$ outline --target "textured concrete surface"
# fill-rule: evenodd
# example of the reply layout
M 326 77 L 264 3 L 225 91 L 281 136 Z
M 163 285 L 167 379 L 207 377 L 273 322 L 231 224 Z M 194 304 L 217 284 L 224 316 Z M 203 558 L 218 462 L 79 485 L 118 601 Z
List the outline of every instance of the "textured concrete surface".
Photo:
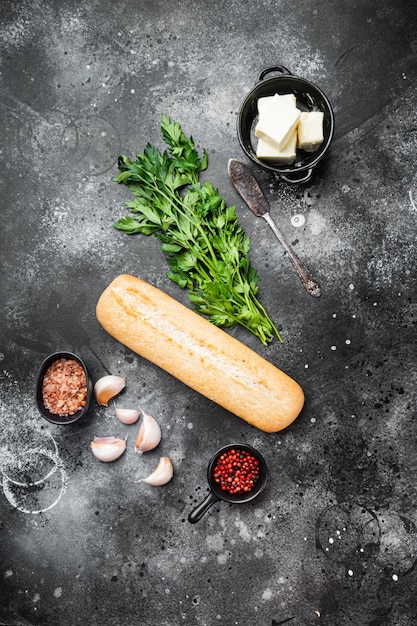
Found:
M 417 180 L 415 162 L 417 143 L 417 17 L 414 4 L 404 1 L 221 1 L 151 2 L 43 0 L 1 1 L 0 6 L 1 224 L 1 358 L 0 623 L 9 626 L 163 626 L 249 625 L 408 626 L 416 625 L 417 494 L 416 411 L 416 297 Z M 238 329 L 233 334 L 299 381 L 307 396 L 304 410 L 292 427 L 276 435 L 264 434 L 206 400 L 117 343 L 97 325 L 94 305 L 105 286 L 120 272 L 136 274 L 187 304 L 187 295 L 165 277 L 166 263 L 155 238 L 127 237 L 111 226 L 123 214 L 127 191 L 112 182 L 119 154 L 140 152 L 148 141 L 163 148 L 159 127 L 162 114 L 171 115 L 209 156 L 208 178 L 237 209 L 240 221 L 252 241 L 251 259 L 260 276 L 260 299 L 282 331 L 284 342 L 263 347 L 257 339 Z M 319 301 L 307 296 L 291 264 L 263 220 L 256 220 L 237 196 L 226 175 L 229 157 L 243 159 L 236 132 L 237 110 L 263 68 L 279 63 L 321 87 L 332 101 L 336 117 L 336 134 L 328 157 L 307 187 L 288 187 L 271 174 L 252 168 L 271 201 L 273 217 L 322 284 L 323 294 Z M 87 418 L 68 428 L 43 423 L 33 402 L 36 373 L 44 357 L 58 349 L 75 351 L 85 359 L 94 379 L 109 372 L 127 377 L 124 406 L 140 406 L 159 419 L 164 434 L 159 448 L 140 458 L 132 452 L 137 427 L 117 424 L 113 410 L 93 406 Z M 208 459 L 219 446 L 238 440 L 258 446 L 270 467 L 270 481 L 264 493 L 250 505 L 216 504 L 197 525 L 187 523 L 188 512 L 208 493 L 205 476 Z M 100 464 L 89 451 L 93 435 L 129 436 L 128 452 L 114 464 Z M 151 471 L 164 453 L 172 458 L 176 475 L 166 487 L 155 488 L 135 482 Z

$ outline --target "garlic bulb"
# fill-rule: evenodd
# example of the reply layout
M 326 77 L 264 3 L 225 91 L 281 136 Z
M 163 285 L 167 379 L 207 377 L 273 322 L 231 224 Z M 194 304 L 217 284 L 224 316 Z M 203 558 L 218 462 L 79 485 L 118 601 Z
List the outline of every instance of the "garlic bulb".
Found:
M 100 461 L 107 462 L 114 461 L 122 455 L 126 449 L 126 439 L 121 439 L 113 437 L 103 437 L 105 438 L 94 437 L 94 439 L 91 443 L 91 448 L 93 453 Z
M 132 424 L 138 421 L 140 413 L 138 410 L 117 408 L 115 410 L 116 417 L 123 423 L 126 424 Z
M 112 375 L 106 375 L 101 378 L 95 383 L 94 388 L 95 396 L 99 404 L 104 406 L 108 406 L 109 401 L 115 396 L 119 394 L 125 386 L 126 382 L 124 378 L 118 376 Z
M 154 471 L 145 479 L 140 479 L 139 482 L 143 482 L 153 486 L 159 486 L 163 485 L 167 483 L 172 479 L 173 475 L 173 466 L 171 460 L 167 457 L 161 457 L 158 465 Z
M 141 454 L 155 448 L 159 443 L 161 439 L 161 429 L 155 418 L 142 411 L 142 421 L 135 444 L 135 451 Z

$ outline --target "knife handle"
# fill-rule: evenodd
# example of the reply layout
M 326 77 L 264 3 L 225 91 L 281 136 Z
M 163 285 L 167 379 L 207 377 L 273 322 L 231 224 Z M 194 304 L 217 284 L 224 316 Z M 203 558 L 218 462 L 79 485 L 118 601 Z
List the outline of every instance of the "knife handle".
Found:
M 285 240 L 282 234 L 276 226 L 268 212 L 262 216 L 266 220 L 281 244 L 288 254 L 300 277 L 304 285 L 307 292 L 314 297 L 319 297 L 321 294 L 321 290 L 320 286 L 309 271 L 300 260 L 290 245 Z

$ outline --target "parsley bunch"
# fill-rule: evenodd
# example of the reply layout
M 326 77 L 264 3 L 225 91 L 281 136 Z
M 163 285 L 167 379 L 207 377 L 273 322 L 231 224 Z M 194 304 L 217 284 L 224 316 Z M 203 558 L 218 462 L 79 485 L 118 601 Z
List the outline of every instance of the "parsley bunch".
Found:
M 205 316 L 215 325 L 231 328 L 239 324 L 253 333 L 266 345 L 276 336 L 282 342 L 279 332 L 256 297 L 258 277 L 249 260 L 250 240 L 239 225 L 234 207 L 227 207 L 224 200 L 208 181 L 200 185 L 199 174 L 207 168 L 208 158 L 205 150 L 202 159 L 198 154 L 193 139 L 185 136 L 180 125 L 163 115 L 161 125 L 162 134 L 169 149 L 162 152 L 147 143 L 143 153 L 137 154 L 134 161 L 125 156 L 119 156 L 118 166 L 120 173 L 113 181 L 126 184 L 134 200 L 125 203 L 131 212 L 115 222 L 114 227 L 128 234 L 154 234 L 161 242 L 161 248 L 166 255 L 170 270 L 167 276 L 181 287 L 189 289 L 189 297 L 196 311 Z

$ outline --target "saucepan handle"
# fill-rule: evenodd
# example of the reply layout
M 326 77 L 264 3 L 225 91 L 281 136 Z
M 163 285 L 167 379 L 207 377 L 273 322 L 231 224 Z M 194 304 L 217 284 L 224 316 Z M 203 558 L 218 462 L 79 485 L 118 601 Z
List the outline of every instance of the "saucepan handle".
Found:
M 191 523 L 195 523 L 199 521 L 207 511 L 214 503 L 220 499 L 216 494 L 211 490 L 207 497 L 195 508 L 191 512 L 188 517 L 188 521 Z
M 284 174 L 279 174 L 279 177 L 284 181 L 290 184 L 302 184 L 307 182 L 311 179 L 313 172 L 313 168 L 309 168 L 306 173 L 299 177 L 296 173 L 294 176 L 288 176 Z
M 257 82 L 260 82 L 265 79 L 266 76 L 270 73 L 275 72 L 279 72 L 283 74 L 292 76 L 292 74 L 288 69 L 281 65 L 275 65 L 277 66 L 273 66 L 263 69 L 260 73 L 258 77 Z

